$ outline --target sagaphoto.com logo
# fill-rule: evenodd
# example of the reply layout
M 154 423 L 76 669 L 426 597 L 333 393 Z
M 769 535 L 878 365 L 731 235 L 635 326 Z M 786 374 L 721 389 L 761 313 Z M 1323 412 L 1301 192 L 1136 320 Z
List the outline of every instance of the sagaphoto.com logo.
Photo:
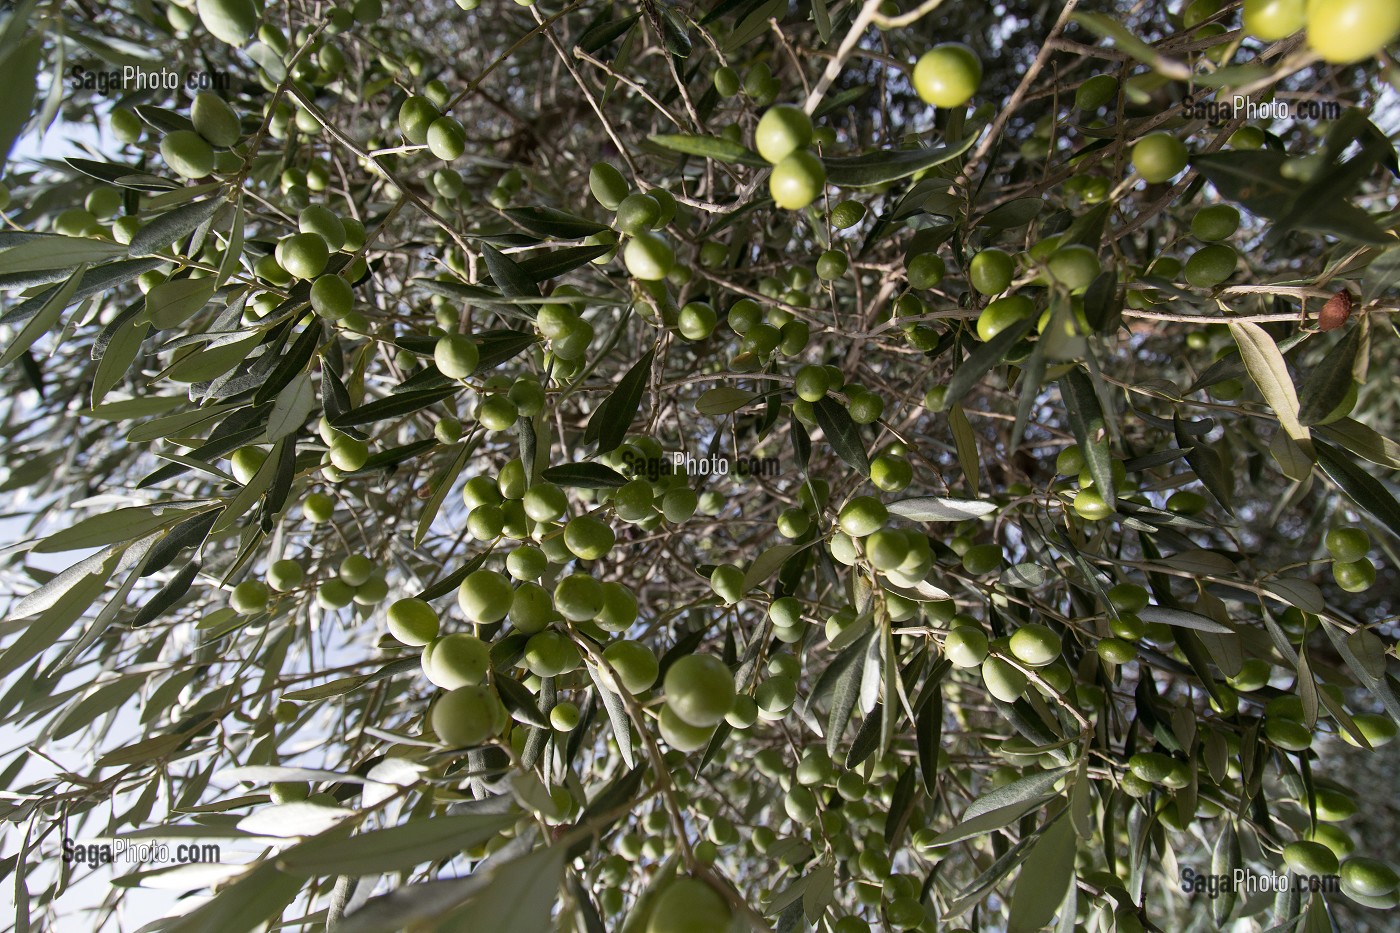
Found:
M 193 840 L 135 839 L 118 838 L 83 840 L 63 837 L 60 857 L 66 866 L 89 866 L 110 865 L 119 867 L 154 866 L 189 864 L 218 863 L 222 861 L 222 850 L 220 844 Z
M 1342 114 L 1344 108 L 1340 102 L 1309 97 L 1292 100 L 1276 98 L 1265 100 L 1237 94 L 1209 99 L 1188 95 L 1180 102 L 1183 116 L 1219 125 L 1238 118 L 1253 120 L 1299 120 L 1312 122 L 1337 120 Z
M 210 91 L 227 92 L 232 86 L 232 77 L 227 71 L 191 70 L 178 71 L 168 68 L 151 69 L 129 66 L 111 70 L 96 70 L 75 64 L 66 73 L 66 82 L 71 91 L 87 90 L 105 95 L 124 94 L 142 91 L 175 91 L 184 90 L 189 92 Z
M 1179 878 L 1179 890 L 1188 896 L 1203 895 L 1212 899 L 1231 893 L 1247 895 L 1259 893 L 1275 893 L 1292 890 L 1303 892 L 1335 893 L 1341 891 L 1339 875 L 1300 874 L 1289 871 L 1280 873 L 1255 872 L 1245 868 L 1238 868 L 1229 873 L 1217 873 L 1199 872 L 1189 866 L 1181 867 Z
M 778 458 L 769 456 L 730 457 L 715 454 L 698 457 L 682 452 L 671 452 L 659 457 L 646 456 L 626 451 L 619 458 L 624 471 L 633 477 L 643 477 L 654 482 L 661 477 L 681 473 L 692 477 L 727 476 L 742 478 L 755 477 L 775 477 L 781 473 L 781 465 Z

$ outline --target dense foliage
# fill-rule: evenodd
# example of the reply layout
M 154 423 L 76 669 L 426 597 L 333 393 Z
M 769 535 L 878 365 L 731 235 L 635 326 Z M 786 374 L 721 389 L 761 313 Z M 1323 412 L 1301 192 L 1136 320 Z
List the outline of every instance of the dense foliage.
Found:
M 116 928 L 152 886 L 191 893 L 151 930 L 783 930 L 1210 930 L 1247 916 L 1262 929 L 1385 929 L 1400 896 L 1391 851 L 1361 828 L 1394 787 L 1356 786 L 1335 754 L 1341 741 L 1372 751 L 1397 735 L 1397 236 L 1397 5 L 1391 0 L 1098 4 L 741 0 L 696 4 L 197 0 L 25 1 L 0 25 L 0 149 L 74 123 L 101 130 L 87 157 L 8 159 L 0 201 L 0 404 L 7 531 L 0 719 L 24 739 L 2 768 L 18 929 Z M 62 860 L 65 841 L 152 838 L 259 842 L 258 858 L 124 870 L 95 915 L 68 916 L 64 892 L 94 866 Z M 1204 885 L 1240 869 L 1296 874 L 1283 892 Z

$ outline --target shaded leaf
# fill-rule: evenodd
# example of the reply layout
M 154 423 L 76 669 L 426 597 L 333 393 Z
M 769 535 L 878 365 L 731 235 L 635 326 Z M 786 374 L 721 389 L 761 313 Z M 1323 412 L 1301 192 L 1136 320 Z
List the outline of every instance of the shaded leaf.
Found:
M 870 464 L 867 450 L 857 426 L 846 409 L 829 396 L 825 396 L 812 405 L 816 420 L 829 443 L 841 459 L 865 476 L 870 474 Z
M 959 157 L 976 143 L 978 136 L 974 134 L 950 146 L 942 146 L 929 149 L 899 150 L 884 150 L 847 158 L 822 158 L 826 170 L 828 183 L 841 187 L 868 187 L 895 181 L 948 162 Z
M 620 446 L 637 414 L 655 356 L 655 348 L 651 348 L 628 370 L 613 391 L 593 413 L 585 429 L 584 443 L 597 442 L 597 454 L 604 454 Z
M 625 485 L 628 480 L 624 475 L 603 464 L 591 461 L 583 461 L 547 467 L 541 472 L 541 479 L 559 486 L 578 488 L 616 488 Z
M 648 137 L 651 142 L 664 149 L 732 164 L 742 164 L 754 167 L 763 167 L 769 164 L 756 153 L 741 144 L 719 137 L 677 134 L 661 134 Z
M 1061 814 L 1042 827 L 1021 868 L 1012 897 L 1007 933 L 1035 933 L 1048 924 L 1064 901 L 1075 872 L 1075 836 L 1071 822 Z
M 1329 444 L 1319 441 L 1314 444 L 1318 464 L 1326 475 L 1357 505 L 1368 512 L 1391 531 L 1393 535 L 1400 536 L 1400 504 L 1382 483 Z

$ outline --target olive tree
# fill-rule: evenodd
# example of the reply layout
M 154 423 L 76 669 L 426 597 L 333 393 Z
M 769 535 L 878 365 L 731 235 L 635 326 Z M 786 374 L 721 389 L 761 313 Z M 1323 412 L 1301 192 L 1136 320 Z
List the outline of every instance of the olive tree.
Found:
M 1196 0 L 1188 4 L 726 0 L 710 3 L 173 0 L 21 1 L 0 25 L 5 222 L 0 241 L 4 552 L 0 719 L 20 745 L 2 763 L 17 929 L 74 927 L 70 887 L 90 873 L 111 885 L 89 925 L 114 928 L 158 886 L 189 894 L 149 929 L 235 933 L 257 929 L 571 931 L 1159 930 L 1389 928 L 1400 882 L 1367 818 L 1395 789 L 1353 784 L 1338 742 L 1372 752 L 1396 736 L 1397 382 L 1397 7 L 1393 0 Z M 204 865 L 109 866 L 67 857 L 71 846 L 156 838 L 239 843 L 254 854 Z M 83 156 L 56 157 L 57 118 L 95 131 Z

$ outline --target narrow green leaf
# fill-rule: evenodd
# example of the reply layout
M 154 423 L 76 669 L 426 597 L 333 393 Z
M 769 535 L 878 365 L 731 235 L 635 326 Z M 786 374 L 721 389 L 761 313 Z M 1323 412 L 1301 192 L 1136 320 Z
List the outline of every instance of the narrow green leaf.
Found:
M 754 152 L 743 145 L 724 138 L 694 135 L 673 134 L 650 135 L 649 140 L 661 148 L 685 154 L 732 164 L 742 164 L 754 167 L 762 167 L 769 164 Z
M 1251 322 L 1230 321 L 1229 326 L 1238 346 L 1247 370 L 1267 402 L 1273 409 L 1282 427 L 1306 454 L 1311 452 L 1310 435 L 1307 428 L 1300 423 L 1298 416 L 1298 398 L 1282 354 L 1271 336 L 1260 326 Z
M 62 313 L 70 304 L 87 267 L 81 264 L 67 279 L 44 303 L 37 313 L 31 317 L 0 356 L 0 367 L 8 365 L 28 350 L 57 324 Z
M 1029 813 L 1038 809 L 1054 798 L 1054 794 L 1039 794 L 1026 799 L 1022 799 L 982 812 L 971 818 L 966 817 L 956 826 L 940 834 L 928 843 L 927 848 L 939 848 L 1002 829 Z
M 1314 444 L 1317 461 L 1325 474 L 1357 505 L 1368 512 L 1395 535 L 1400 537 L 1400 504 L 1382 483 L 1329 444 L 1319 441 Z
M 538 283 L 560 276 L 583 266 L 614 248 L 606 243 L 598 245 L 568 247 L 543 253 L 537 253 L 519 261 L 516 266 L 529 278 Z
M 864 476 L 870 475 L 870 465 L 868 453 L 857 426 L 846 409 L 829 395 L 817 401 L 813 406 L 816 420 L 827 440 L 840 458 Z
M 268 419 L 267 442 L 275 442 L 299 430 L 316 408 L 317 400 L 310 372 L 303 372 L 279 392 Z
M 1221 634 L 1234 634 L 1232 629 L 1212 619 L 1194 612 L 1153 605 L 1149 605 L 1136 614 L 1142 621 L 1150 623 L 1160 623 L 1182 628 Z
M 1071 821 L 1059 814 L 1041 829 L 1021 868 L 1012 897 L 1007 933 L 1037 933 L 1050 922 L 1065 899 L 1075 872 L 1075 837 Z
M 1353 368 L 1361 343 L 1362 327 L 1351 327 L 1342 338 L 1327 354 L 1299 388 L 1299 405 L 1298 420 L 1302 425 L 1312 426 L 1328 417 L 1354 388 Z
M 753 560 L 746 572 L 741 587 L 741 592 L 747 593 L 768 580 L 788 559 L 806 549 L 809 545 L 803 544 L 780 544 L 767 548 Z
M 994 336 L 992 340 L 977 347 L 957 366 L 948 382 L 944 405 L 946 411 L 964 398 L 989 370 L 1003 361 L 1007 353 L 1015 344 L 1029 333 L 1034 322 L 1031 317 L 1015 323 Z
M 37 614 L 37 618 L 0 653 L 0 677 L 7 677 L 54 645 L 102 593 L 107 581 L 115 571 L 124 549 L 113 546 L 69 568 L 23 599 L 9 615 L 9 619 L 18 619 Z
M 547 467 L 542 471 L 541 478 L 558 486 L 595 489 L 620 487 L 628 481 L 627 477 L 603 464 L 591 461 L 584 461 Z
M 998 507 L 996 503 L 988 500 L 946 498 L 930 496 L 923 496 L 898 500 L 888 504 L 888 509 L 891 514 L 917 521 L 932 522 L 964 521 L 981 517 L 996 511 Z
M 336 679 L 315 687 L 306 688 L 282 694 L 282 699 L 297 702 L 311 702 L 345 695 L 366 685 L 395 675 L 412 671 L 421 671 L 420 659 L 416 655 L 391 662 L 372 674 L 354 676 Z
M 540 292 L 537 283 L 521 269 L 512 259 L 488 244 L 481 244 L 482 255 L 493 282 L 506 297 L 539 296 Z
M 360 833 L 345 839 L 342 833 L 333 832 L 307 840 L 281 853 L 277 858 L 278 867 L 291 873 L 304 876 L 347 875 L 375 875 L 406 870 L 425 863 L 449 857 L 490 840 L 520 817 L 515 810 L 500 813 L 471 813 L 442 815 L 413 820 L 396 826 Z
M 4 168 L 15 141 L 29 118 L 34 106 L 36 84 L 42 52 L 44 36 L 42 31 L 37 31 L 6 52 L 0 62 L 0 77 L 4 82 L 6 93 L 0 96 L 0 171 Z M 29 18 L 26 14 L 19 22 L 23 23 Z
M 0 252 L 0 274 L 11 274 L 47 270 L 71 269 L 81 264 L 98 264 L 125 256 L 127 252 L 125 247 L 106 241 L 84 237 L 63 236 L 54 234 L 26 241 Z
M 717 387 L 706 391 L 696 400 L 695 407 L 698 412 L 705 415 L 716 416 L 729 414 L 742 408 L 762 396 L 758 393 L 733 387 Z
M 96 410 L 108 392 L 120 381 L 135 360 L 150 330 L 150 325 L 138 319 L 142 305 L 135 304 L 115 320 L 104 330 L 101 355 L 94 373 L 90 406 Z M 96 345 L 93 350 L 96 355 L 98 349 Z
M 620 446 L 638 412 L 655 356 L 655 348 L 651 348 L 629 369 L 606 400 L 594 411 L 585 429 L 584 439 L 585 443 L 597 441 L 597 455 L 604 454 Z
M 47 537 L 32 549 L 37 553 L 54 553 L 102 546 L 141 537 L 155 530 L 171 526 L 191 516 L 196 511 L 189 509 L 174 509 L 167 506 L 156 505 L 125 508 L 99 513 Z
M 974 134 L 950 146 L 942 146 L 929 149 L 899 150 L 882 150 L 855 157 L 821 159 L 826 169 L 828 183 L 841 187 L 869 187 L 895 181 L 935 167 L 958 158 L 975 144 L 979 134 Z
M 461 391 L 461 386 L 455 384 L 441 388 L 389 396 L 381 398 L 331 419 L 332 427 L 341 428 L 370 424 L 399 417 L 419 411 L 451 397 Z
M 530 232 L 540 236 L 559 239 L 580 239 L 608 229 L 604 224 L 583 218 L 555 208 L 532 206 L 520 208 L 508 208 L 503 212 Z
M 208 304 L 215 292 L 215 280 L 211 277 L 197 279 L 178 279 L 162 283 L 151 289 L 146 298 L 146 308 L 152 324 L 158 330 L 178 327 Z
M 916 719 L 916 740 L 919 765 L 926 793 L 930 798 L 934 797 L 937 787 L 938 761 L 941 744 L 943 702 L 941 690 L 936 685 L 932 690 L 932 696 L 918 711 Z
M 1153 47 L 1137 37 L 1132 31 L 1111 17 L 1100 13 L 1076 12 L 1072 16 L 1074 23 L 1103 38 L 1111 39 L 1118 49 L 1172 80 L 1184 81 L 1191 77 L 1191 71 L 1184 64 L 1164 57 Z
M 169 248 L 174 242 L 187 236 L 212 216 L 225 201 L 220 197 L 212 197 L 204 200 L 192 202 L 173 209 L 150 221 L 133 236 L 128 248 L 129 254 L 134 257 L 151 256 Z
M 433 491 L 425 505 L 414 534 L 414 546 L 418 547 L 426 536 L 433 522 L 454 485 L 455 481 L 472 453 L 480 443 L 482 435 L 478 434 L 469 440 L 462 442 L 449 465 L 432 480 Z
M 297 896 L 305 881 L 281 872 L 271 862 L 257 862 L 252 869 L 232 884 L 221 886 L 215 897 L 164 927 L 167 933 L 248 933 L 276 919 Z
M 1061 393 L 1074 435 L 1094 480 L 1094 486 L 1110 509 L 1116 508 L 1116 496 L 1113 482 L 1111 454 L 1106 420 L 1092 382 L 1080 367 L 1074 366 L 1060 380 Z
M 1050 791 L 1059 778 L 1069 771 L 1070 767 L 1061 767 L 1034 773 L 981 796 L 972 802 L 963 812 L 962 819 L 966 821 L 1004 808 L 1010 805 L 1038 798 Z

